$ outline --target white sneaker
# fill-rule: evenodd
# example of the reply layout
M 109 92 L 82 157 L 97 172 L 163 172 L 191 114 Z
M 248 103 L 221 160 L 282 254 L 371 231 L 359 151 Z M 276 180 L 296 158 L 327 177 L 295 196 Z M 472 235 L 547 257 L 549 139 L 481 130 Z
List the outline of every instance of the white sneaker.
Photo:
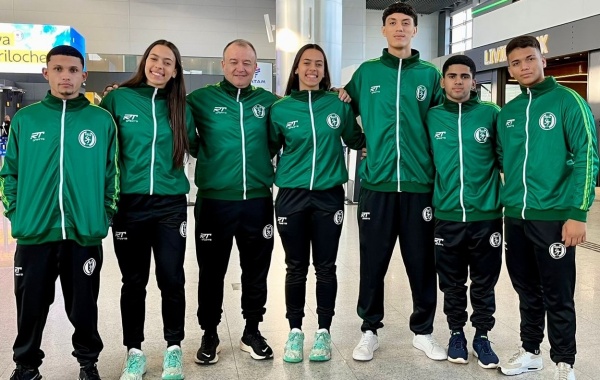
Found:
M 413 339 L 413 346 L 418 349 L 424 352 L 430 359 L 435 360 L 447 360 L 447 353 L 444 347 L 438 344 L 431 334 L 427 334 L 425 335 L 415 335 Z
M 378 336 L 368 329 L 367 331 L 363 332 L 362 337 L 358 345 L 354 348 L 352 356 L 354 360 L 361 361 L 369 361 L 373 359 L 373 352 L 379 348 L 378 340 Z
M 536 354 L 528 352 L 520 346 L 519 351 L 510 358 L 506 364 L 501 364 L 500 369 L 503 374 L 511 376 L 514 375 L 518 375 L 526 372 L 542 370 L 543 366 L 541 353 L 536 355 Z
M 557 364 L 555 373 L 554 380 L 576 380 L 574 370 L 569 364 L 562 362 L 561 362 Z

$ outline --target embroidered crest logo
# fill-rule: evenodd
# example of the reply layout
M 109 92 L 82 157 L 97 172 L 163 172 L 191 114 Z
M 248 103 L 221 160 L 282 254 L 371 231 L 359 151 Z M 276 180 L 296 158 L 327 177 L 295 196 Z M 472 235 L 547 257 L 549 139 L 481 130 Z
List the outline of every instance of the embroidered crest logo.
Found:
M 484 127 L 480 127 L 475 131 L 474 136 L 475 140 L 479 143 L 483 143 L 487 142 L 490 136 L 488 129 Z
M 427 89 L 425 86 L 421 85 L 419 85 L 416 90 L 416 97 L 418 101 L 423 101 L 426 99 L 427 95 Z
M 549 252 L 550 256 L 554 259 L 560 259 L 564 257 L 566 253 L 566 248 L 564 244 L 560 243 L 556 242 L 558 243 L 554 243 L 549 246 Z
M 549 112 L 544 112 L 546 113 L 542 114 L 539 120 L 539 126 L 544 130 L 550 130 L 554 128 L 556 124 L 556 117 L 553 113 Z
M 425 221 L 428 222 L 432 220 L 433 216 L 432 208 L 430 207 L 426 207 L 422 212 L 422 216 Z
M 500 233 L 498 232 L 494 232 L 490 237 L 489 241 L 491 246 L 495 248 L 499 247 L 500 246 L 502 241 L 502 237 Z
M 95 146 L 97 141 L 96 135 L 95 135 L 93 131 L 89 130 L 83 130 L 79 135 L 78 140 L 81 145 L 85 148 L 91 148 Z
M 341 225 L 343 221 L 344 215 L 344 214 L 343 210 L 339 210 L 334 214 L 334 218 L 333 219 L 335 224 L 337 225 Z
M 339 127 L 341 123 L 339 115 L 335 114 L 336 113 L 332 113 L 328 115 L 326 120 L 329 127 L 336 129 Z
M 264 118 L 266 114 L 265 107 L 259 104 L 256 104 L 252 109 L 254 116 L 258 118 Z
M 273 236 L 273 225 L 271 224 L 267 224 L 263 229 L 263 237 L 266 239 L 271 239 Z
M 96 267 L 96 261 L 94 258 L 90 258 L 85 262 L 83 266 L 83 270 L 86 275 L 90 276 L 93 274 L 94 270 Z

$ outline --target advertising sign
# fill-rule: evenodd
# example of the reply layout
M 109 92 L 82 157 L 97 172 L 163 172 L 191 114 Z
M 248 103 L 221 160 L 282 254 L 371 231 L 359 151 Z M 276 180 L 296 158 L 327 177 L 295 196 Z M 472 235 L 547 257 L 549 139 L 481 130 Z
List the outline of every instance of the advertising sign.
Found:
M 40 73 L 46 62 L 46 54 L 51 48 L 61 45 L 69 45 L 74 47 L 80 51 L 85 58 L 85 38 L 73 28 L 69 26 L 51 25 L 17 24 L 0 23 L 0 72 L 11 73 Z
M 257 64 L 258 66 L 252 81 L 252 85 L 257 87 L 261 87 L 271 92 L 273 91 L 272 83 L 273 73 L 272 74 L 273 68 L 273 64 L 266 62 L 258 62 Z

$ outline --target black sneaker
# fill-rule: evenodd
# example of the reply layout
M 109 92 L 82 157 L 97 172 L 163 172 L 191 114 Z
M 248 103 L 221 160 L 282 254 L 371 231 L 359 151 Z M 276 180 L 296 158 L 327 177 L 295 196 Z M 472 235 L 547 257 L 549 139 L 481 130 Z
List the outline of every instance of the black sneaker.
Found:
M 79 380 L 101 380 L 96 364 L 94 363 L 95 364 L 91 364 L 81 367 L 80 369 L 79 376 Z
M 209 335 L 205 333 L 202 338 L 201 346 L 198 350 L 195 358 L 195 362 L 199 364 L 212 364 L 216 363 L 219 359 L 218 354 L 221 349 L 220 342 L 217 334 Z
M 266 343 L 266 339 L 260 334 L 260 331 L 256 331 L 255 333 L 247 333 L 245 332 L 241 339 L 240 344 L 240 348 L 242 351 L 249 352 L 252 358 L 258 360 L 273 358 L 273 352 L 270 346 Z
M 12 373 L 9 380 L 39 380 L 43 378 L 37 368 L 28 368 L 21 365 L 17 365 L 16 369 Z

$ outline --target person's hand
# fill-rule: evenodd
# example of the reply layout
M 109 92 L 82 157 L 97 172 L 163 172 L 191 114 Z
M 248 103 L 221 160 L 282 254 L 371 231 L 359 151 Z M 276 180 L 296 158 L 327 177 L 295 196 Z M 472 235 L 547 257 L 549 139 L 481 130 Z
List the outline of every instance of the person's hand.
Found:
M 366 148 L 362 148 L 361 153 L 361 158 L 366 158 L 367 156 L 367 148 L 365 147 Z
M 104 97 L 111 91 L 118 88 L 120 86 L 117 84 L 112 84 L 114 85 L 110 85 L 106 86 L 104 90 L 103 89 L 102 97 Z
M 566 247 L 575 246 L 581 243 L 586 241 L 586 223 L 577 220 L 569 219 L 564 224 L 562 230 L 562 240 Z
M 332 87 L 331 90 L 338 93 L 338 98 L 342 101 L 346 103 L 350 103 L 352 99 L 351 98 L 345 89 Z

